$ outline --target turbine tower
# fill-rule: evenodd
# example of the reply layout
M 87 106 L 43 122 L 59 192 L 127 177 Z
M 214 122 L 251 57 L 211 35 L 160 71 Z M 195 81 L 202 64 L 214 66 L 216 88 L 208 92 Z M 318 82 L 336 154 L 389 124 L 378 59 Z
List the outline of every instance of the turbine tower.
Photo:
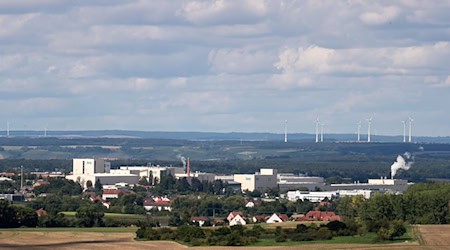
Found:
M 318 143 L 319 141 L 319 123 L 320 125 L 319 116 L 316 120 L 316 137 L 315 142 Z
M 413 118 L 409 117 L 408 119 L 409 125 L 409 140 L 408 140 L 410 144 L 412 141 L 412 126 Z
M 7 137 L 11 136 L 10 135 L 10 123 L 11 122 L 7 121 Z
M 401 121 L 403 125 L 403 143 L 407 142 L 406 141 L 406 122 L 408 121 Z
M 357 125 L 358 125 L 357 130 L 357 142 L 360 142 L 360 135 L 361 125 L 361 121 L 359 121 Z
M 286 144 L 288 139 L 287 138 L 287 122 L 289 121 L 285 120 L 285 134 L 284 141 Z
M 320 123 L 321 128 L 320 131 L 321 136 L 320 137 L 320 142 L 323 142 L 323 133 L 324 123 Z
M 368 133 L 367 142 L 369 142 L 370 144 L 371 140 L 371 127 L 372 117 L 368 119 L 367 118 L 368 126 Z

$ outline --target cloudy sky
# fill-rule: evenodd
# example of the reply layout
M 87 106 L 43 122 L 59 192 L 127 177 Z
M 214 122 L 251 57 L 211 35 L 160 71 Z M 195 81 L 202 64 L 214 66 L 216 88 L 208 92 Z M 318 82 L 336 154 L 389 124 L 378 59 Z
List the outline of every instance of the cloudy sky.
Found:
M 410 116 L 414 118 L 414 133 L 421 135 L 450 135 L 450 1 L 319 1 L 274 1 L 252 0 L 227 1 L 105 0 L 1 0 L 0 5 L 0 98 L 0 130 L 4 130 L 9 119 L 12 129 L 41 129 L 47 125 L 50 130 L 119 129 L 155 131 L 282 132 L 285 118 L 291 132 L 314 132 L 317 115 L 324 122 L 326 133 L 355 133 L 359 119 L 363 121 L 363 131 L 367 126 L 364 120 L 373 116 L 373 131 L 378 134 L 399 135 L 403 130 L 401 121 Z

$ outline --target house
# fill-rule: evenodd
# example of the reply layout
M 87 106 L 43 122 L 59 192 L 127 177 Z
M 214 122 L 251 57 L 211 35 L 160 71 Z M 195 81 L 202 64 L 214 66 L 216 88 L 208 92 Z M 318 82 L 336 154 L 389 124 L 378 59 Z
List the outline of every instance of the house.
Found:
M 250 208 L 252 208 L 260 205 L 260 201 L 254 200 L 249 200 L 251 201 L 246 201 L 246 203 L 245 207 Z
M 337 215 L 333 212 L 312 211 L 311 211 L 310 211 L 305 215 L 304 220 L 309 221 L 341 221 L 341 217 Z
M 150 197 L 152 198 L 147 198 L 144 202 L 144 208 L 148 211 L 154 209 L 155 209 L 159 211 L 172 211 L 171 204 L 171 200 L 166 197 Z
M 304 221 L 305 219 L 305 215 L 303 214 L 295 214 L 291 215 L 291 220 L 294 221 Z
M 235 216 L 240 215 L 242 218 L 243 216 L 242 212 L 238 212 L 234 211 L 232 213 L 231 211 L 227 217 L 228 222 L 230 222 Z
M 38 217 L 45 216 L 48 214 L 47 211 L 41 208 L 37 210 L 36 209 L 36 213 Z
M 192 223 L 197 224 L 197 222 L 199 226 L 202 227 L 204 224 L 205 226 L 205 223 L 209 221 L 209 218 L 208 217 L 200 216 L 198 217 L 192 217 L 191 219 Z
M 212 226 L 225 226 L 226 224 L 224 219 L 218 218 L 214 218 L 214 220 L 212 222 Z
M 91 196 L 89 199 L 94 202 L 97 201 L 98 201 L 104 206 L 108 209 L 109 209 L 110 205 L 110 203 L 105 201 L 105 200 L 98 196 Z
M 277 214 L 275 213 L 269 217 L 266 221 L 266 223 L 277 223 L 284 222 L 288 221 L 288 216 L 284 214 Z
M 261 223 L 266 221 L 266 217 L 262 215 L 260 216 L 253 216 L 252 219 L 253 223 Z
M 106 200 L 107 199 L 114 199 L 118 198 L 121 193 L 123 195 L 129 193 L 134 193 L 134 192 L 127 190 L 109 189 L 105 189 L 103 190 L 102 199 Z
M 33 184 L 33 188 L 44 185 L 47 185 L 51 184 L 47 181 L 43 180 L 39 180 L 37 181 Z
M 245 217 L 244 217 L 239 214 L 238 214 L 232 218 L 229 222 L 229 226 L 240 225 L 246 225 L 246 222 Z

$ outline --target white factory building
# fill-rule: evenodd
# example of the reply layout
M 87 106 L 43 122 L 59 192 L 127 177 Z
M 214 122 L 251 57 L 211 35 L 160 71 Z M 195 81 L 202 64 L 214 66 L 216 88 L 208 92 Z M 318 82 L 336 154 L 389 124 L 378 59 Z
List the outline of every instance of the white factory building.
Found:
M 296 190 L 298 191 L 288 191 L 286 194 L 286 199 L 287 199 L 291 201 L 303 200 L 301 201 L 308 200 L 312 202 L 318 202 L 323 201 L 326 197 L 329 201 L 330 200 L 340 197 L 338 192 L 314 192 L 300 191 Z
M 255 174 L 235 174 L 233 180 L 236 182 L 241 183 L 241 191 L 252 191 L 257 190 L 263 192 L 270 188 L 276 188 L 278 184 L 277 181 L 277 169 L 260 169 L 260 172 L 256 172 Z
M 137 173 L 140 177 L 140 178 L 144 177 L 153 185 L 158 184 L 154 181 L 156 180 L 158 183 L 161 179 L 161 176 L 166 176 L 170 174 L 171 175 L 175 177 L 179 174 L 184 174 L 184 168 L 180 167 L 162 167 L 158 165 L 156 166 L 122 166 L 121 165 L 120 170 L 129 171 L 137 171 L 134 173 Z
M 179 173 L 175 174 L 175 177 L 178 179 L 183 178 L 187 178 L 188 182 L 190 183 L 192 179 L 192 178 L 196 178 L 201 182 L 205 181 L 210 182 L 214 182 L 215 180 L 216 175 L 211 173 L 207 173 L 201 172 L 195 171 L 197 172 L 187 173 Z
M 176 178 L 187 178 L 189 182 L 193 177 L 197 178 L 201 181 L 213 182 L 216 179 L 214 174 L 198 172 L 191 173 L 188 167 L 189 172 L 185 173 L 185 169 L 180 167 L 143 166 L 122 166 L 118 169 L 111 169 L 111 165 L 110 162 L 100 159 L 73 159 L 73 171 L 71 175 L 66 176 L 66 178 L 80 183 L 83 187 L 87 187 L 89 182 L 94 186 L 98 179 L 102 185 L 115 185 L 118 183 L 125 183 L 129 185 L 136 185 L 142 177 L 146 177 L 148 181 L 154 185 L 155 181 L 159 182 L 162 176 L 172 175 Z
M 371 197 L 375 193 L 371 190 L 348 190 L 328 191 L 312 192 L 304 191 L 300 191 L 288 191 L 285 198 L 291 201 L 303 200 L 302 201 L 308 200 L 312 202 L 321 202 L 326 198 L 329 200 L 347 196 L 355 196 L 360 195 L 367 199 Z
M 117 183 L 124 182 L 131 184 L 137 184 L 139 180 L 139 176 L 138 172 L 129 171 L 111 170 L 111 163 L 102 159 L 90 159 L 86 158 L 80 159 L 73 159 L 73 170 L 72 175 L 66 176 L 66 179 L 72 180 L 80 183 L 81 186 L 87 188 L 89 181 L 92 186 L 95 186 L 96 181 L 98 180 L 104 185 L 113 185 Z

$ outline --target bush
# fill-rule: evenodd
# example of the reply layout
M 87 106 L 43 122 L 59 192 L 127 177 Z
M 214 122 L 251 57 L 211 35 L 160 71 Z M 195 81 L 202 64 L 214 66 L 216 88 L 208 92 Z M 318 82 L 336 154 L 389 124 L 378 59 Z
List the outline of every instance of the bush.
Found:
M 395 238 L 403 235 L 406 231 L 406 229 L 403 221 L 392 221 L 394 222 L 389 222 L 382 224 L 384 225 L 378 229 L 377 234 L 377 239 L 381 241 L 389 240 L 393 240 Z

